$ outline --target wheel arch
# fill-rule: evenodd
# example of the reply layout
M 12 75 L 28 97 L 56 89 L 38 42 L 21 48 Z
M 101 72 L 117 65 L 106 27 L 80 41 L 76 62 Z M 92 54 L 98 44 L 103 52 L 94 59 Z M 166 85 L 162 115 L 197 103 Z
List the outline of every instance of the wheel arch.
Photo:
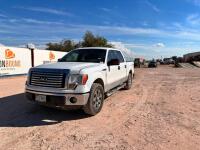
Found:
M 99 78 L 96 79 L 96 81 L 95 79 L 93 83 L 98 83 L 102 85 L 102 86 L 104 90 L 104 83 L 103 79 Z
M 130 73 L 133 74 L 132 70 L 129 70 L 129 75 Z
M 132 69 L 130 71 L 129 69 L 129 74 L 127 75 L 131 74 L 134 79 L 134 77 L 135 75 Z

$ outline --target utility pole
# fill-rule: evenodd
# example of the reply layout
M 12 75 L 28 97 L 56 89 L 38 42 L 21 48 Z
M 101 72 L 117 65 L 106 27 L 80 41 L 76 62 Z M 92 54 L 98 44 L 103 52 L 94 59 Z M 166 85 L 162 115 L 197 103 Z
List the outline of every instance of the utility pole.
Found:
M 35 45 L 31 43 L 29 44 L 27 44 L 27 47 L 30 51 L 31 49 L 31 66 L 34 67 L 34 53 Z

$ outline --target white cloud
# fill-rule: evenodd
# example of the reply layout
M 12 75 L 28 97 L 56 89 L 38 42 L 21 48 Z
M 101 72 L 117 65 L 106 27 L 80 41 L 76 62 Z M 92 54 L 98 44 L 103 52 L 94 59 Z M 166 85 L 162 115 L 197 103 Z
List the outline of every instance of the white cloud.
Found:
M 120 49 L 120 50 L 125 52 L 126 53 L 131 57 L 135 56 L 134 55 L 133 51 L 127 48 L 125 44 L 121 42 L 116 42 L 115 41 L 111 42 L 112 46 L 113 44 L 115 48 Z
M 159 48 L 164 48 L 165 46 L 165 44 L 163 43 L 157 43 L 153 45 L 154 47 Z
M 106 26 L 90 25 L 72 25 L 72 27 L 79 29 L 86 30 L 84 29 L 98 32 L 105 34 L 104 33 L 115 35 L 157 35 L 164 34 L 164 31 L 152 28 L 135 28 L 119 26 Z
M 180 23 L 176 22 L 172 23 L 172 28 L 175 27 L 176 29 L 180 29 L 179 30 L 184 28 Z
M 1 42 L 0 45 L 2 48 L 4 46 Z
M 151 48 L 151 45 L 141 44 L 137 44 L 133 43 L 129 44 L 131 43 L 125 43 L 125 46 L 130 49 L 143 49 L 148 50 L 149 48 L 150 46 Z
M 194 5 L 199 6 L 200 6 L 200 0 L 187 0 L 193 3 Z
M 112 10 L 108 8 L 100 8 L 102 11 L 109 12 Z
M 164 29 L 148 28 L 134 28 L 128 27 L 110 26 L 105 26 L 87 25 L 73 25 L 72 24 L 71 29 L 77 30 L 76 29 L 82 33 L 81 31 L 90 30 L 93 32 L 102 34 L 103 35 L 130 35 L 134 36 L 135 35 L 139 36 L 158 37 L 181 39 L 200 40 L 200 30 L 195 30 L 188 28 L 183 28 L 182 30 L 175 28 L 176 29 L 166 30 L 163 28 Z
M 165 44 L 163 43 L 158 43 L 151 45 L 153 44 L 137 44 L 133 43 L 129 44 L 131 43 L 128 43 L 124 44 L 126 47 L 132 49 L 145 51 L 149 53 L 150 52 L 155 53 L 156 52 L 160 52 L 165 49 Z
M 14 7 L 16 8 L 26 10 L 38 12 L 48 13 L 57 15 L 61 15 L 72 16 L 74 15 L 70 13 L 62 10 L 48 8 L 42 7 Z
M 173 46 L 171 45 L 167 47 L 166 46 L 164 47 L 155 47 L 155 45 L 161 45 L 163 46 L 163 42 L 162 44 L 154 44 L 148 43 L 150 44 L 131 43 L 124 43 L 125 46 L 130 49 L 134 49 L 134 56 L 137 57 L 144 57 L 148 59 L 157 58 L 166 57 L 170 57 L 174 55 L 181 56 L 185 53 L 187 53 L 188 47 L 184 47 L 185 45 L 185 43 L 181 42 L 181 46 L 179 45 Z
M 49 21 L 41 20 L 30 18 L 21 18 L 15 19 L 17 18 L 11 18 L 13 19 L 8 19 L 6 20 L 10 22 L 8 23 L 18 23 L 18 25 L 26 23 L 33 25 L 33 24 L 37 24 L 40 25 L 38 24 L 43 25 L 64 25 L 64 23 L 57 21 Z
M 188 50 L 195 49 L 190 47 L 184 48 L 185 44 L 179 45 L 180 49 L 175 49 L 172 45 L 169 50 L 169 44 L 165 47 L 165 41 L 161 38 L 168 38 L 172 40 L 179 40 L 196 41 L 196 42 L 200 41 L 200 30 L 195 28 L 187 28 L 181 24 L 177 23 L 171 24 L 172 29 L 167 29 L 163 26 L 162 29 L 156 28 L 139 28 L 120 26 L 112 26 L 108 25 L 102 26 L 98 25 L 76 24 L 66 24 L 62 22 L 54 21 L 56 22 L 50 21 L 38 20 L 31 18 L 23 18 L 19 19 L 13 18 L 11 22 L 8 22 L 8 19 L 5 19 L 5 22 L 1 22 L 0 27 L 0 33 L 4 33 L 9 32 L 7 37 L 12 37 L 5 41 L 5 36 L 1 36 L 1 42 L 12 43 L 17 43 L 17 45 L 29 42 L 36 41 L 40 43 L 43 38 L 45 39 L 45 43 L 52 41 L 56 41 L 62 40 L 63 37 L 69 37 L 72 35 L 75 37 L 81 37 L 87 29 L 97 34 L 108 37 L 111 36 L 119 37 L 123 36 L 127 36 L 134 39 L 134 37 L 142 37 L 152 38 L 156 37 L 161 44 L 157 43 L 144 44 L 147 42 L 141 42 L 137 44 L 128 43 L 118 43 L 118 46 L 124 45 L 124 48 L 133 50 L 135 55 L 138 54 L 142 55 L 143 51 L 149 55 L 152 55 L 163 52 L 162 53 L 166 52 L 166 54 L 182 53 L 184 51 L 178 52 L 181 49 L 185 50 L 190 49 Z M 12 34 L 17 35 L 25 35 L 19 38 L 15 38 Z M 173 50 L 177 52 L 173 52 Z
M 105 26 L 96 25 L 78 24 L 80 25 L 74 24 L 66 24 L 62 22 L 54 21 L 56 22 L 50 21 L 38 20 L 30 18 L 24 18 L 18 19 L 12 18 L 9 22 L 5 22 L 0 24 L 0 28 L 4 27 L 3 31 L 6 32 L 6 31 L 13 32 L 17 32 L 22 29 L 24 30 L 27 29 L 31 30 L 30 29 L 34 30 L 35 33 L 39 32 L 45 34 L 55 34 L 57 35 L 65 33 L 76 34 L 82 34 L 86 31 L 89 30 L 95 33 L 96 34 L 104 35 L 104 36 L 108 35 L 117 36 L 131 36 L 152 37 L 163 38 L 186 39 L 195 40 L 199 41 L 200 39 L 200 30 L 190 29 L 192 28 L 179 27 L 173 26 L 173 28 L 169 30 L 168 28 L 167 30 L 163 27 L 162 29 L 152 28 L 136 28 L 121 26 L 117 26 L 103 25 Z M 17 23 L 17 26 L 16 26 L 10 23 Z M 39 26 L 35 26 L 35 24 L 41 25 Z M 45 26 L 47 25 L 53 25 L 51 26 Z M 52 26 L 55 25 L 57 26 Z
M 192 14 L 187 17 L 186 20 L 189 24 L 194 25 L 199 25 L 200 23 L 200 15 L 196 13 L 194 14 Z
M 200 30 L 188 28 L 176 23 L 176 27 L 175 25 L 171 25 L 172 29 L 167 29 L 163 26 L 162 29 L 156 28 L 145 28 L 147 27 L 142 28 L 138 28 L 122 26 L 114 26 L 106 25 L 102 26 L 98 25 L 78 24 L 66 24 L 63 22 L 55 21 L 50 21 L 38 20 L 31 18 L 23 18 L 19 19 L 13 18 L 8 20 L 6 20 L 0 24 L 0 28 L 4 32 L 13 32 L 17 33 L 17 32 L 21 33 L 21 29 L 26 30 L 26 29 L 31 30 L 29 29 L 34 30 L 34 33 L 43 33 L 44 35 L 49 34 L 47 35 L 52 34 L 57 35 L 65 33 L 66 34 L 70 33 L 71 34 L 82 35 L 85 31 L 89 30 L 95 33 L 96 34 L 104 35 L 104 36 L 108 35 L 117 36 L 132 36 L 149 37 L 179 39 L 200 41 Z M 17 23 L 17 27 L 15 24 L 13 23 Z M 40 26 L 36 26 L 37 23 Z M 52 26 L 47 26 L 47 25 L 51 25 Z
M 160 10 L 157 6 L 150 2 L 150 1 L 147 0 L 144 2 L 156 12 L 160 12 Z
M 6 15 L 2 14 L 0 14 L 0 17 L 4 18 L 8 17 Z
M 123 43 L 125 47 L 132 50 L 133 48 L 134 52 L 134 57 L 137 58 L 146 58 L 151 59 L 155 57 L 157 58 L 157 56 L 158 58 L 161 52 L 165 52 L 166 50 L 167 49 L 163 47 L 163 48 L 154 47 L 154 45 L 150 44 L 146 44 L 130 43 Z
M 142 22 L 143 27 L 144 26 L 148 26 L 149 24 L 148 23 L 144 21 L 145 22 Z
M 58 25 L 63 25 L 63 23 L 59 22 L 55 21 L 57 22 L 46 21 L 40 20 L 29 18 L 23 18 L 20 20 L 17 21 L 23 21 L 29 23 L 40 24 L 53 25 L 51 24 Z

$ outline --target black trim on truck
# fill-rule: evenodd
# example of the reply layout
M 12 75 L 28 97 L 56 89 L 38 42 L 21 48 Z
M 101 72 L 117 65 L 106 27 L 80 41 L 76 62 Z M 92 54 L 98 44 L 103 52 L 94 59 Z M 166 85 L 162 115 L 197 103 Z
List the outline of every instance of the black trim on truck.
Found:
M 27 89 L 26 90 L 34 92 L 44 93 L 49 94 L 47 93 L 52 94 L 64 94 L 62 95 L 67 94 L 65 95 L 69 94 L 80 95 L 89 93 L 91 92 L 79 93 L 63 93 L 49 92 L 43 91 L 39 91 Z

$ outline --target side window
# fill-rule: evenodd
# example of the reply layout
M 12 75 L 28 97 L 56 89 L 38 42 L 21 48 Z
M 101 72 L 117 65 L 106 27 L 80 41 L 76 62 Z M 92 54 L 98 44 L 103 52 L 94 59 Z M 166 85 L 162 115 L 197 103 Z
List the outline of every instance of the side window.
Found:
M 115 59 L 114 56 L 114 51 L 110 50 L 108 53 L 107 62 L 111 61 L 109 60 Z
M 118 59 L 121 64 L 122 62 L 123 64 L 124 60 L 123 56 L 120 51 L 112 50 L 111 49 L 108 53 L 108 55 L 107 62 L 108 62 L 112 59 Z
M 115 51 L 118 59 L 119 59 L 120 63 L 123 63 L 124 61 L 124 59 L 120 51 Z

